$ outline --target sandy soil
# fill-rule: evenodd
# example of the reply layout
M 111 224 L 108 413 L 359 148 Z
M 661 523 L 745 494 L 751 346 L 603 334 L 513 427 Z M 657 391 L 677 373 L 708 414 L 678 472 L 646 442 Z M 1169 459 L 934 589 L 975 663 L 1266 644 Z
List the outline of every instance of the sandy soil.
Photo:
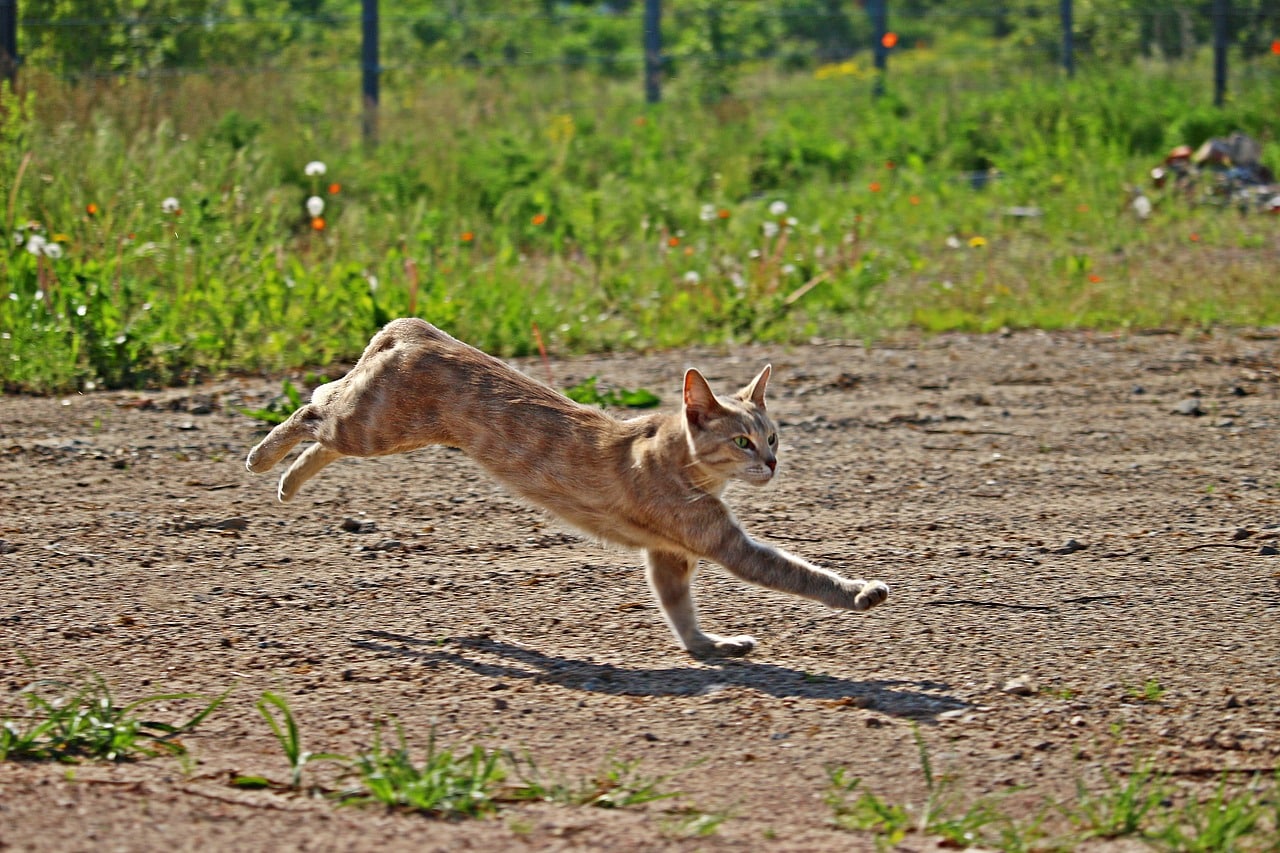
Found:
M 918 804 L 926 795 L 915 732 L 961 804 L 1003 791 L 1000 809 L 1019 818 L 1151 760 L 1189 796 L 1213 788 L 1221 774 L 1276 768 L 1280 754 L 1280 333 L 1264 331 L 1203 336 L 1026 333 L 899 340 L 874 346 L 745 347 L 559 360 L 549 366 L 561 387 L 595 374 L 608 386 L 652 388 L 673 405 L 682 368 L 698 365 L 718 388 L 736 387 L 771 360 L 771 408 L 782 424 L 781 476 L 766 490 L 733 489 L 727 497 L 750 532 L 827 566 L 890 584 L 890 602 L 867 614 L 846 613 L 748 586 L 708 566 L 696 585 L 707 630 L 755 635 L 761 643 L 749 659 L 699 663 L 678 649 L 649 598 L 637 555 L 584 541 L 504 494 L 459 453 L 444 449 L 332 465 L 289 506 L 275 502 L 275 476 L 252 477 L 242 464 L 261 427 L 234 407 L 263 405 L 281 389 L 280 378 L 232 380 L 191 389 L 0 401 L 0 715 L 22 713 L 21 692 L 39 679 L 101 674 L 121 701 L 183 690 L 232 696 L 190 737 L 191 766 L 166 757 L 116 765 L 0 763 L 0 847 L 16 850 L 147 850 L 871 849 L 872 837 L 833 827 L 827 768 L 842 767 L 887 801 Z M 286 759 L 253 704 L 268 689 L 289 697 L 307 749 L 355 754 L 368 747 L 376 721 L 397 718 L 413 742 L 465 750 L 474 744 L 530 755 L 550 778 L 579 783 L 619 760 L 682 796 L 630 809 L 513 803 L 488 820 L 453 822 L 373 808 L 338 808 L 324 797 L 230 787 L 234 773 L 288 779 Z M 688 837 L 697 815 L 727 816 L 709 836 Z M 149 713 L 176 721 L 195 706 L 173 701 Z M 901 849 L 931 849 L 937 840 L 910 834 Z M 321 765 L 308 781 L 336 787 L 332 772 Z M 536 360 L 520 366 L 543 378 L 547 368 Z M 1047 829 L 1069 828 L 1049 811 Z

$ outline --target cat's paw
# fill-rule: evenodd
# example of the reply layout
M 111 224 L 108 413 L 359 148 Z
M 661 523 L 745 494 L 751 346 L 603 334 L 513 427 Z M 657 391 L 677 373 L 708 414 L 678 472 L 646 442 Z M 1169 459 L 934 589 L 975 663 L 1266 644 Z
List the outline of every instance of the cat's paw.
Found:
M 857 611 L 864 611 L 883 603 L 888 598 L 889 592 L 888 586 L 879 580 L 866 581 L 855 598 L 853 609 Z
M 754 649 L 757 641 L 754 637 L 743 635 L 732 637 L 726 637 L 710 634 L 705 634 L 687 646 L 689 652 L 697 657 L 703 658 L 726 657 L 740 657 L 746 655 Z

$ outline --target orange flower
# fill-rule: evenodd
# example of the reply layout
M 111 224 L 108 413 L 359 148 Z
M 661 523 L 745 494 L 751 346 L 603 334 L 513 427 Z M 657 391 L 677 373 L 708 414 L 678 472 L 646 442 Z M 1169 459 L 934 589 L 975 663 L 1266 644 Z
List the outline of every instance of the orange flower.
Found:
M 673 248 L 679 246 L 680 242 L 680 238 L 676 236 L 672 236 L 668 238 L 667 245 Z
M 895 169 L 896 165 L 895 161 L 891 160 L 887 160 L 885 163 L 885 168 L 891 170 Z
M 1194 232 L 1189 235 L 1189 239 L 1193 242 L 1199 242 L 1201 238 L 1199 234 Z
M 882 36 L 881 41 L 882 45 L 886 48 L 891 49 L 898 43 L 898 37 L 896 33 L 891 32 L 887 32 Z
M 913 195 L 909 197 L 910 204 L 915 205 L 919 205 L 921 200 L 918 196 Z
M 546 223 L 548 218 L 546 214 L 541 212 L 534 215 L 531 220 L 533 225 L 540 226 Z
M 341 189 L 341 184 L 336 182 L 329 184 L 328 190 L 329 194 L 334 195 L 340 193 Z
M 465 243 L 473 242 L 474 238 L 474 233 L 470 231 L 464 231 L 460 236 L 460 240 Z
M 684 251 L 685 256 L 692 256 L 695 252 L 694 248 L 690 246 L 685 248 Z
M 1275 39 L 1271 44 L 1270 50 L 1273 55 L 1280 55 L 1280 39 Z
M 1098 283 L 1102 282 L 1102 277 L 1096 274 L 1090 274 L 1088 277 L 1088 281 L 1091 283 Z
M 731 212 L 727 209 L 722 208 L 717 211 L 717 215 L 719 219 L 726 220 L 730 218 Z
M 310 224 L 312 229 L 317 232 L 322 231 L 326 228 L 326 221 L 321 217 L 313 217 Z
M 95 216 L 99 211 L 99 206 L 92 202 L 86 205 L 86 213 L 90 216 Z
M 881 192 L 881 185 L 878 181 L 874 181 L 870 183 L 869 188 L 871 192 L 876 193 Z

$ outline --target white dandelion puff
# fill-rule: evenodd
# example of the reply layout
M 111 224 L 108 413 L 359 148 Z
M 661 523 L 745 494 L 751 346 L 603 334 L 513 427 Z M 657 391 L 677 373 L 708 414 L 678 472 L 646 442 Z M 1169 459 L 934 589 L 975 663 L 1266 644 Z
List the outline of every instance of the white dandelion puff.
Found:
M 305 203 L 307 211 L 312 218 L 320 217 L 323 213 L 325 206 L 324 200 L 320 196 L 313 195 L 308 198 Z
M 170 196 L 166 198 L 161 202 L 161 206 L 164 213 L 169 214 L 175 214 L 179 212 L 181 208 L 179 200 L 175 197 Z
M 762 229 L 763 233 L 766 238 L 773 238 L 779 233 L 779 227 L 777 223 L 773 221 L 765 221 L 762 225 Z
M 307 163 L 304 169 L 305 175 L 309 177 L 321 176 L 325 174 L 327 170 L 326 164 L 321 161 L 315 160 Z
M 776 200 L 770 204 L 769 209 L 770 214 L 775 217 L 781 217 L 789 210 L 787 203 L 781 200 Z

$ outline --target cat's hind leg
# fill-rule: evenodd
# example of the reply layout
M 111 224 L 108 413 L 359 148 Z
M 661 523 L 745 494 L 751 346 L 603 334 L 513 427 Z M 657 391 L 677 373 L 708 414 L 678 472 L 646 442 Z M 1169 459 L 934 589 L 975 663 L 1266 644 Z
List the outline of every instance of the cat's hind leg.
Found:
M 665 618 L 679 642 L 693 655 L 699 657 L 733 657 L 745 655 L 755 647 L 756 640 L 749 636 L 726 637 L 705 633 L 700 629 L 690 587 L 696 568 L 696 559 L 681 554 L 650 549 L 646 551 L 647 579 L 662 609 Z
M 302 485 L 324 467 L 345 455 L 317 443 L 307 448 L 293 463 L 281 478 L 278 488 L 278 498 L 282 503 L 291 500 Z
M 253 473 L 262 473 L 268 471 L 282 459 L 302 440 L 317 437 L 317 428 L 321 419 L 320 413 L 314 404 L 307 404 L 296 410 L 288 419 L 274 427 L 264 439 L 251 449 L 246 459 L 246 468 Z

